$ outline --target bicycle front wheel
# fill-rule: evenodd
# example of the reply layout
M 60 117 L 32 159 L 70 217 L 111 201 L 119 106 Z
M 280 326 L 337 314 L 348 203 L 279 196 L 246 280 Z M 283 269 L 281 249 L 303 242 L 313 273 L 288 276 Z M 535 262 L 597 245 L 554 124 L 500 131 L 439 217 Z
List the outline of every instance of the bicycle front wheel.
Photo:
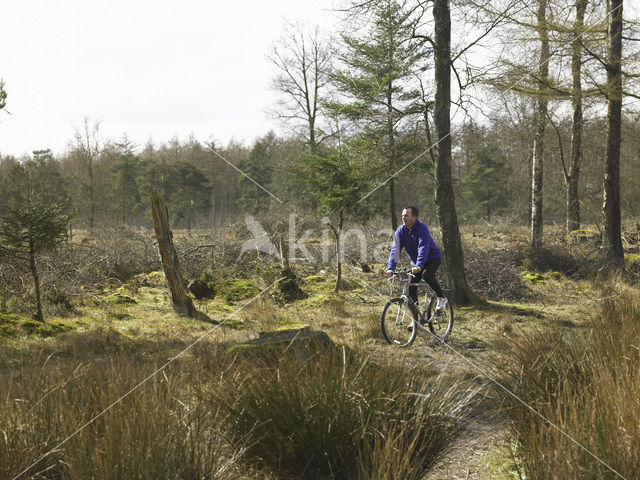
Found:
M 384 307 L 381 317 L 381 327 L 383 335 L 387 343 L 403 348 L 407 347 L 412 344 L 417 335 L 417 328 L 415 324 L 417 321 L 417 316 L 414 311 L 403 298 L 398 297 L 391 300 Z
M 446 341 L 450 335 L 454 324 L 454 317 L 452 304 L 449 301 L 443 310 L 436 310 L 437 297 L 432 297 L 429 303 L 427 310 L 428 325 L 432 334 L 442 342 Z

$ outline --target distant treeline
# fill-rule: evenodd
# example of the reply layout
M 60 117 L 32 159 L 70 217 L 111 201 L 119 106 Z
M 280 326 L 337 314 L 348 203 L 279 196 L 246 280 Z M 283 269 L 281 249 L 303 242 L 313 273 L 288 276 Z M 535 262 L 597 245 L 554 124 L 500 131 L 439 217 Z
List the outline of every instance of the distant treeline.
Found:
M 214 143 L 205 145 L 192 137 L 182 142 L 177 139 L 159 145 L 149 144 L 139 149 L 125 137 L 118 141 L 101 141 L 97 128 L 85 124 L 85 129 L 66 153 L 55 157 L 49 150 L 34 151 L 32 155 L 19 158 L 0 154 L 0 215 L 4 214 L 14 198 L 28 193 L 32 200 L 62 204 L 73 217 L 73 227 L 86 229 L 102 225 L 150 225 L 148 197 L 150 186 L 155 186 L 166 199 L 175 227 L 187 229 L 217 225 L 248 213 L 310 212 L 316 207 L 308 190 L 309 178 L 306 144 L 295 138 L 283 138 L 270 133 L 249 145 L 232 142 L 225 146 Z M 530 169 L 532 113 L 515 122 L 506 117 L 496 119 L 487 127 L 470 122 L 463 125 L 454 137 L 453 174 L 456 186 L 456 201 L 462 218 L 469 220 L 501 218 L 516 223 L 527 223 L 530 201 Z M 586 123 L 584 155 L 580 187 L 584 223 L 598 222 L 601 216 L 605 139 L 604 119 Z M 564 223 L 566 202 L 562 161 L 570 144 L 571 125 L 569 121 L 550 127 L 545 174 L 545 222 Z M 640 122 L 626 117 L 624 124 L 621 166 L 623 218 L 640 218 Z M 423 155 L 396 177 L 396 205 L 418 204 L 425 218 L 433 217 L 433 172 L 430 155 Z M 428 148 L 428 144 L 412 131 L 400 165 L 409 163 Z M 381 188 L 366 200 L 383 215 L 388 215 L 385 189 Z M 373 150 L 370 161 L 372 173 L 376 171 L 379 160 Z M 283 208 L 266 190 L 283 201 Z M 261 186 L 255 184 L 237 170 L 243 172 Z M 382 183 L 387 178 L 382 175 L 377 183 Z

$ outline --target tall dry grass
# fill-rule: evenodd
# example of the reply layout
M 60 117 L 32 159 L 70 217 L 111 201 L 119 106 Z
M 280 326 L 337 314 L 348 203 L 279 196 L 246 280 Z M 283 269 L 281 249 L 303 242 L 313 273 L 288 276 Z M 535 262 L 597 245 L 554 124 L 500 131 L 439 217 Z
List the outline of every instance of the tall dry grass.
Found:
M 622 296 L 607 300 L 594 314 L 591 332 L 587 335 L 576 334 L 567 339 L 559 338 L 551 332 L 530 335 L 513 344 L 500 367 L 504 374 L 503 381 L 526 402 L 535 408 L 551 422 L 599 458 L 597 459 L 513 398 L 505 394 L 508 415 L 526 478 L 545 479 L 569 478 L 600 479 L 620 478 L 612 469 L 627 479 L 640 478 L 640 295 L 627 293 Z
M 428 368 L 409 368 L 401 361 L 381 361 L 374 364 L 345 349 L 317 346 L 303 352 L 292 347 L 281 355 L 244 359 L 227 354 L 224 346 L 204 343 L 179 359 L 82 430 L 73 433 L 183 348 L 185 344 L 172 339 L 158 343 L 130 340 L 104 331 L 70 335 L 60 345 L 0 353 L 0 478 L 13 478 L 69 436 L 71 438 L 19 478 L 44 479 L 170 479 L 317 478 L 404 479 L 419 478 L 447 448 L 465 416 L 465 406 L 472 395 L 460 381 L 439 376 Z
M 385 479 L 419 479 L 445 450 L 465 417 L 465 407 L 473 394 L 466 390 L 459 379 L 447 379 L 426 368 L 409 368 L 401 361 L 371 363 L 340 349 L 318 348 L 311 358 L 301 359 L 299 353 L 289 351 L 275 362 L 253 357 L 243 362 L 211 392 L 210 403 L 224 409 L 226 419 L 247 448 L 246 459 L 256 465 L 278 474 L 278 478 Z
M 199 386 L 202 376 L 202 367 L 195 362 L 179 361 L 152 379 L 30 469 L 19 478 L 50 479 L 81 479 L 88 478 L 121 479 L 148 479 L 171 478 L 189 479 L 216 478 L 239 478 L 235 469 L 242 447 L 229 442 L 227 433 L 221 429 L 222 420 L 220 411 L 205 407 Z M 0 379 L 0 478 L 12 479 L 134 386 L 177 351 L 174 347 L 158 345 L 156 351 L 147 351 L 142 347 L 121 345 L 107 355 L 95 356 L 81 344 L 69 345 L 70 356 L 48 356 L 39 352 L 24 357 L 3 370 Z M 113 341 L 93 337 L 89 345 L 108 348 L 105 344 Z

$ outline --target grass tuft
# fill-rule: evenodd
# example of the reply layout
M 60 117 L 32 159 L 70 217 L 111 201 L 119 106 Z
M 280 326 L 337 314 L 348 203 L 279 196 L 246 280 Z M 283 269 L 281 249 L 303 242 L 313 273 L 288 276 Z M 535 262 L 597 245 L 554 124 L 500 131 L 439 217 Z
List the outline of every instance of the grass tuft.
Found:
M 604 302 L 593 317 L 593 330 L 589 336 L 573 335 L 567 340 L 550 331 L 529 334 L 512 343 L 504 359 L 498 366 L 504 374 L 503 381 L 527 403 L 626 478 L 640 478 L 640 348 L 640 297 L 628 293 Z M 505 400 L 513 437 L 517 442 L 519 456 L 527 478 L 618 478 L 613 472 L 523 405 L 505 394 Z
M 255 357 L 242 363 L 232 374 L 228 373 L 211 393 L 210 404 L 224 409 L 226 422 L 247 447 L 245 459 L 252 465 L 261 467 L 285 477 L 348 479 L 352 478 L 373 479 L 405 479 L 420 478 L 445 449 L 461 421 L 468 398 L 461 390 L 458 382 L 435 376 L 425 381 L 424 372 L 409 368 L 400 361 L 375 364 L 329 346 L 319 349 L 313 357 L 304 361 L 293 351 L 286 352 L 275 361 Z

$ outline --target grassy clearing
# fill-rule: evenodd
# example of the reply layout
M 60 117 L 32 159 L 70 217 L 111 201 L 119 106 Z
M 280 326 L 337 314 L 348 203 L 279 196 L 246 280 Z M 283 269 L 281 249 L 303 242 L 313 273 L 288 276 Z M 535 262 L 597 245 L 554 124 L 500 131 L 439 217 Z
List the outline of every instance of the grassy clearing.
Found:
M 333 293 L 335 279 L 330 270 L 298 265 L 293 266 L 308 297 L 291 303 L 267 293 L 238 312 L 249 297 L 271 283 L 279 267 L 263 260 L 253 272 L 218 271 L 208 279 L 217 289 L 215 298 L 196 302 L 198 308 L 216 321 L 229 320 L 196 349 L 106 415 L 44 463 L 52 478 L 57 471 L 64 478 L 200 478 L 215 470 L 218 478 L 419 478 L 453 444 L 461 419 L 455 406 L 468 402 L 467 387 L 477 372 L 427 336 L 419 336 L 415 344 L 395 360 L 387 357 L 400 354 L 383 343 L 378 319 L 385 301 L 398 294 L 382 276 L 383 264 L 373 264 L 374 273 L 365 273 L 346 263 L 347 278 L 340 293 Z M 214 325 L 175 316 L 171 308 L 161 272 L 142 273 L 125 282 L 94 283 L 67 297 L 73 300 L 71 308 L 60 302 L 60 316 L 53 308 L 44 333 L 30 328 L 26 313 L 4 316 L 0 323 L 0 429 L 8 434 L 0 440 L 0 478 L 15 476 L 27 457 L 34 459 L 197 337 Z M 531 399 L 543 407 L 558 398 L 565 384 L 558 372 L 572 372 L 569 361 L 593 342 L 591 319 L 602 300 L 630 287 L 615 283 L 558 273 L 553 266 L 528 278 L 512 260 L 486 272 L 486 282 L 500 280 L 487 291 L 503 290 L 511 280 L 522 283 L 521 289 L 506 290 L 522 296 L 495 296 L 483 305 L 456 308 L 456 322 L 450 346 L 485 367 L 494 358 L 507 358 L 515 392 L 531 387 Z M 327 332 L 334 341 L 348 346 L 353 355 L 325 353 L 304 364 L 285 357 L 278 360 L 235 361 L 226 353 L 231 345 L 254 337 L 261 331 L 273 331 L 303 324 Z M 562 452 L 569 448 L 523 414 L 522 421 L 531 423 L 529 442 L 539 450 L 529 450 L 525 438 L 513 435 L 507 447 L 489 448 L 488 458 L 475 458 L 468 465 L 483 465 L 484 478 L 516 478 L 529 461 L 539 470 L 530 470 L 546 478 L 532 455 L 551 456 L 552 447 Z M 589 411 L 596 420 L 606 405 L 628 422 L 639 422 L 610 398 L 589 404 L 588 394 L 574 389 L 563 410 L 556 404 L 558 422 L 571 422 L 568 410 Z M 482 235 L 475 237 L 477 249 L 514 241 L 508 234 Z M 522 345 L 520 362 L 528 362 L 526 372 L 540 369 L 538 376 L 517 377 L 514 345 Z M 604 436 L 615 436 L 618 427 L 593 420 Z M 612 388 L 611 395 L 631 408 L 633 398 Z M 575 423 L 576 435 L 590 433 L 593 426 Z M 640 433 L 623 426 L 636 446 Z M 634 358 L 631 337 L 626 338 L 627 357 Z M 594 357 L 601 367 L 614 358 Z M 568 355 L 566 362 L 553 360 L 558 352 Z M 595 442 L 592 448 L 608 450 L 606 445 Z M 194 268 L 196 279 L 203 270 Z M 172 455 L 159 455 L 169 448 Z
M 637 294 L 627 293 L 622 296 L 605 301 L 593 317 L 593 328 L 589 334 L 564 336 L 552 331 L 523 336 L 510 345 L 504 362 L 500 362 L 499 367 L 504 374 L 504 381 L 528 403 L 626 478 L 640 478 L 640 450 L 637 443 L 640 438 L 640 310 L 640 298 Z M 513 438 L 517 440 L 518 451 L 526 478 L 619 478 L 609 469 L 521 404 L 506 395 L 507 411 L 510 418 Z

